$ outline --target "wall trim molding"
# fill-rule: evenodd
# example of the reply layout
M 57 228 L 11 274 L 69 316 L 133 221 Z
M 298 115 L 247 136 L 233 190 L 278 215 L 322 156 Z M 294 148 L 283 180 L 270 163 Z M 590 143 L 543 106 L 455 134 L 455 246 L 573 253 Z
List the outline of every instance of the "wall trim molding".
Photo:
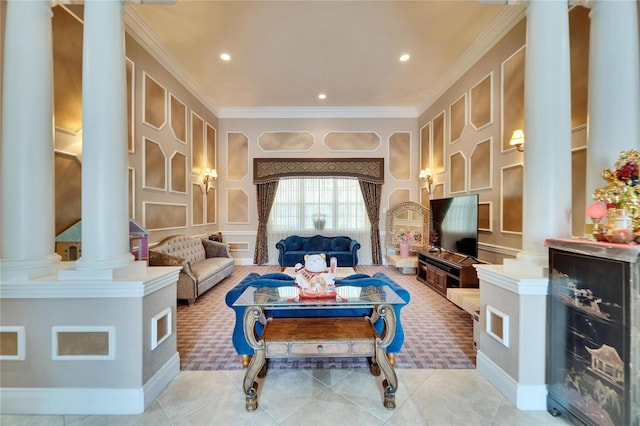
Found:
M 153 402 L 180 371 L 179 362 L 179 355 L 177 352 L 143 387 L 126 389 L 114 388 L 0 388 L 0 402 L 3 414 L 65 415 L 108 415 L 141 414 Z

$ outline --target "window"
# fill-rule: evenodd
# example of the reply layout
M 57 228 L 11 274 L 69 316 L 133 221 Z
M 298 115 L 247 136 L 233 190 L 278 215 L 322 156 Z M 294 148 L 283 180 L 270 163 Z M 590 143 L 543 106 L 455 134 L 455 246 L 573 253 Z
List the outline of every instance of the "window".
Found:
M 276 196 L 269 220 L 271 230 L 275 232 L 290 231 L 300 233 L 306 231 L 325 231 L 329 233 L 348 233 L 354 231 L 368 231 L 370 226 L 359 184 L 356 179 L 342 178 L 294 178 L 294 179 L 280 179 Z

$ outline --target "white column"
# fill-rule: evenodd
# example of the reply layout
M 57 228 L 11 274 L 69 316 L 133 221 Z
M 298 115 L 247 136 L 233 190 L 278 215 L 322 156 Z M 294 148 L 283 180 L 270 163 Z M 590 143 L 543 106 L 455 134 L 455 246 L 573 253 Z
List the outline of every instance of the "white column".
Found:
M 127 121 L 124 28 L 124 6 L 120 0 L 86 0 L 84 10 L 83 58 L 83 138 L 82 193 L 82 256 L 76 263 L 76 270 L 115 270 L 132 263 L 134 257 L 129 253 L 128 230 L 128 176 Z
M 638 3 L 634 0 L 609 1 L 595 0 L 591 2 L 590 24 L 589 77 L 589 119 L 588 123 L 589 137 L 587 155 L 587 170 L 586 191 L 587 203 L 590 204 L 593 192 L 596 188 L 605 186 L 606 183 L 601 176 L 601 170 L 612 167 L 620 152 L 632 149 L 640 150 L 640 53 L 638 27 Z
M 2 107 L 2 257 L 0 268 L 3 279 L 29 280 L 54 273 L 61 257 L 55 254 L 53 127 L 53 92 L 52 15 L 49 1 L 25 1 L 9 0 L 6 5 L 6 15 Z
M 529 3 L 527 10 L 527 35 L 525 77 L 525 129 L 523 195 L 523 247 L 516 262 L 505 262 L 505 268 L 513 266 L 515 271 L 523 272 L 523 264 L 532 268 L 528 271 L 534 277 L 547 275 L 547 250 L 544 244 L 545 239 L 551 237 L 571 237 L 571 120 L 570 61 L 568 15 L 567 1 L 548 1 L 534 0 Z

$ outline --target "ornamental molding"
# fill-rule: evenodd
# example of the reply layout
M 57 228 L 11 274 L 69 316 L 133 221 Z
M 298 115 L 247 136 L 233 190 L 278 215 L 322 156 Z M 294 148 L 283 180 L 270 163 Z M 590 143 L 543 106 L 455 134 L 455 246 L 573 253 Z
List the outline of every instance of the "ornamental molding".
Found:
M 345 158 L 329 159 L 317 158 L 313 159 L 301 158 L 254 158 L 253 166 L 254 174 L 254 184 L 266 183 L 289 177 L 353 177 L 365 181 L 380 184 L 384 184 L 384 158 Z

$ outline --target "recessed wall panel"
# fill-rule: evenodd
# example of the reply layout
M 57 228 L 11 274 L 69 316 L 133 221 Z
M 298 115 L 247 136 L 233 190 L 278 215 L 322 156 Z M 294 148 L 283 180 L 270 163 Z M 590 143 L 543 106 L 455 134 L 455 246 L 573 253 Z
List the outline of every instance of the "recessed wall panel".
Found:
M 490 74 L 472 88 L 470 92 L 470 122 L 475 129 L 480 129 L 492 123 L 492 74 Z
M 433 154 L 432 163 L 432 168 L 435 173 L 441 173 L 445 171 L 444 157 L 445 153 L 444 146 L 444 120 L 444 111 L 432 120 L 432 139 L 433 143 L 432 150 Z
M 372 151 L 378 148 L 380 144 L 380 138 L 376 133 L 370 132 L 330 132 L 325 137 L 324 144 L 330 151 Z
M 523 165 L 514 165 L 502 169 L 502 178 L 501 186 L 502 190 L 501 215 L 502 220 L 501 227 L 502 232 L 511 233 L 522 233 L 523 205 Z
M 513 132 L 518 129 L 524 129 L 524 81 L 525 59 L 525 48 L 524 46 L 503 63 L 502 68 L 503 77 L 502 84 L 503 126 L 501 147 L 503 152 L 509 149 L 514 149 L 509 144 Z
M 248 172 L 248 138 L 244 133 L 236 132 L 229 132 L 227 136 L 228 142 L 228 163 L 227 172 L 228 180 L 240 180 L 246 176 Z
M 460 151 L 451 155 L 450 160 L 450 184 L 452 193 L 460 192 L 464 192 L 466 189 L 466 159 Z
M 389 138 L 389 166 L 390 174 L 397 179 L 406 180 L 410 179 L 411 152 L 410 139 L 410 133 L 406 132 L 396 132 Z
M 148 202 L 144 202 L 143 206 L 145 226 L 148 230 L 156 230 L 182 228 L 187 226 L 187 206 L 180 204 L 165 204 Z
M 249 219 L 248 213 L 249 209 L 248 202 L 248 196 L 242 189 L 227 189 L 227 215 L 229 223 L 248 223 Z
M 475 190 L 491 188 L 492 184 L 491 178 L 492 176 L 491 138 L 477 144 L 476 145 L 471 155 L 470 164 L 470 190 Z
M 314 138 L 312 134 L 308 132 L 263 132 L 258 139 L 258 145 L 265 151 L 308 151 L 314 146 Z

